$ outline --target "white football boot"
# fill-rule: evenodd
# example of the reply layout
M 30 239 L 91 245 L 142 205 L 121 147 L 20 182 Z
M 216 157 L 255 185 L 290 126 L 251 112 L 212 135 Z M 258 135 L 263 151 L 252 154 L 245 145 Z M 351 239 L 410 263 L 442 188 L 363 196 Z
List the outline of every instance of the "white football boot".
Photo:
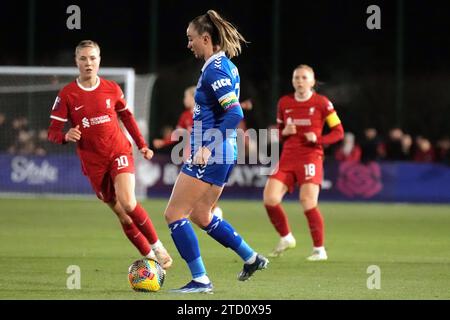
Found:
M 289 234 L 288 236 L 282 237 L 277 245 L 274 249 L 269 255 L 269 257 L 278 257 L 285 251 L 296 247 L 296 241 L 292 234 Z
M 324 247 L 314 247 L 312 253 L 309 257 L 306 258 L 306 260 L 311 261 L 324 261 L 328 259 L 326 251 Z
M 162 269 L 167 269 L 171 267 L 173 260 L 160 240 L 157 241 L 157 242 L 151 245 L 152 249 L 152 250 L 147 257 L 149 258 L 154 256 L 154 258 L 151 258 L 159 262 L 159 264 L 164 268 Z
M 152 260 L 156 260 L 157 262 L 157 258 L 154 252 L 154 250 L 151 250 L 150 253 L 145 256 L 147 258 Z

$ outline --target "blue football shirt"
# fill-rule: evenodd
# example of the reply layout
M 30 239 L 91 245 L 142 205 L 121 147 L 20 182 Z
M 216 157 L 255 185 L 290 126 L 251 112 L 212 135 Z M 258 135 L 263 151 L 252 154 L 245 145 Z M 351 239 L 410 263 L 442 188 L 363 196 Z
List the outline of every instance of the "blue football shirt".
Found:
M 208 145 L 213 142 L 217 142 L 217 138 L 222 139 L 222 143 L 218 145 L 215 143 L 212 155 L 209 162 L 224 163 L 229 163 L 237 160 L 236 128 L 229 128 L 233 132 L 227 135 L 226 139 L 217 128 L 221 125 L 228 111 L 233 108 L 233 112 L 238 112 L 243 117 L 242 109 L 239 103 L 240 83 L 239 73 L 237 68 L 225 54 L 222 50 L 209 58 L 203 66 L 201 75 L 198 81 L 195 97 L 195 105 L 193 118 L 194 124 L 191 134 L 191 147 L 193 156 L 200 146 Z

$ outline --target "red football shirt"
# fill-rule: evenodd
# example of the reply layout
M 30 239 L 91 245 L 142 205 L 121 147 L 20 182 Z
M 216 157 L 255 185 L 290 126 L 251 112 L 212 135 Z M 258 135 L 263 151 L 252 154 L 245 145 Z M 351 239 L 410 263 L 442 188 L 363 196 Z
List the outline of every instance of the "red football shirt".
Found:
M 193 120 L 193 111 L 189 109 L 190 110 L 187 110 L 183 111 L 178 120 L 177 127 L 178 128 L 182 128 L 187 130 L 190 132 L 191 132 L 193 125 L 194 121 Z
M 50 118 L 64 122 L 70 121 L 74 128 L 77 124 L 81 133 L 81 138 L 77 143 L 77 151 L 84 166 L 104 164 L 109 163 L 109 159 L 120 153 L 132 153 L 131 144 L 120 127 L 117 113 L 127 109 L 127 105 L 121 89 L 117 83 L 98 77 L 97 84 L 91 88 L 85 88 L 80 85 L 77 80 L 72 82 L 64 87 L 59 93 L 56 99 L 51 112 Z
M 323 148 L 321 144 L 311 144 L 306 139 L 304 133 L 309 132 L 314 132 L 318 138 L 322 136 L 322 132 L 326 117 L 335 111 L 331 102 L 325 97 L 314 92 L 308 100 L 304 101 L 296 101 L 294 94 L 291 94 L 281 97 L 278 103 L 277 118 L 277 122 L 280 134 L 290 118 L 296 126 L 297 132 L 296 134 L 284 137 L 284 143 L 280 162 L 284 163 L 289 162 L 295 163 L 299 159 L 304 160 L 311 156 L 323 156 Z

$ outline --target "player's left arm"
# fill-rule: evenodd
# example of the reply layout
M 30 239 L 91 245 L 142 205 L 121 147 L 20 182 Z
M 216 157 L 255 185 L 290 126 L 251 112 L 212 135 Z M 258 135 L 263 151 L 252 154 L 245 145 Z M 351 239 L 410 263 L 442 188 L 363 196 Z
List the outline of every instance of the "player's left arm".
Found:
M 330 132 L 325 135 L 318 137 L 318 143 L 323 144 L 332 144 L 337 142 L 343 139 L 344 137 L 344 130 L 339 118 L 336 113 L 337 112 L 332 112 L 326 119 L 326 121 L 330 129 Z
M 145 140 L 140 131 L 137 123 L 133 115 L 129 109 L 126 102 L 122 91 L 117 84 L 118 90 L 117 88 L 118 94 L 118 99 L 115 106 L 115 109 L 119 117 L 123 123 L 125 127 L 135 142 L 139 150 L 144 157 L 149 160 L 153 157 L 153 150 L 149 149 L 147 144 L 146 144 Z
M 212 153 L 212 150 L 217 147 L 227 139 L 234 131 L 244 117 L 242 109 L 235 91 L 231 75 L 224 70 L 220 69 L 213 69 L 213 71 L 209 71 L 205 76 L 205 80 L 206 84 L 212 91 L 220 106 L 225 113 L 223 120 L 217 129 L 221 132 L 222 141 L 216 141 L 208 142 L 194 154 L 193 164 L 205 165 Z
M 211 87 L 220 106 L 225 112 L 224 119 L 218 128 L 218 129 L 222 134 L 224 141 L 234 132 L 226 129 L 236 129 L 243 118 L 244 118 L 243 111 L 235 91 L 231 77 L 228 73 L 220 69 L 214 69 L 215 72 L 210 76 L 206 76 L 206 80 Z M 214 86 L 214 82 L 218 80 L 222 82 L 222 86 L 218 88 Z M 211 151 L 213 143 L 207 146 Z
M 326 98 L 325 115 L 325 120 L 330 129 L 329 133 L 318 138 L 316 143 L 325 144 L 332 144 L 338 142 L 344 138 L 344 130 L 341 122 L 334 108 L 332 103 Z

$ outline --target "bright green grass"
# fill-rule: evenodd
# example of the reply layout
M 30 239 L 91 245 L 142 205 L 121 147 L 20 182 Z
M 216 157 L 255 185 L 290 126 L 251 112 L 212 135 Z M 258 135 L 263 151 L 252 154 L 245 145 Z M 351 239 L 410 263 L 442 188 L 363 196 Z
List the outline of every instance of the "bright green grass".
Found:
M 174 258 L 174 266 L 168 271 L 164 287 L 160 292 L 151 294 L 132 292 L 127 281 L 127 267 L 140 256 L 125 237 L 117 220 L 106 206 L 95 200 L 4 199 L 0 199 L 0 299 L 245 299 L 450 299 L 450 206 L 323 203 L 321 208 L 326 224 L 326 242 L 329 258 L 326 262 L 308 262 L 304 259 L 311 251 L 311 242 L 305 219 L 297 202 L 284 203 L 294 234 L 297 239 L 297 247 L 278 259 L 271 259 L 268 270 L 257 272 L 251 280 L 243 283 L 235 279 L 242 266 L 240 259 L 230 250 L 222 247 L 202 232 L 198 232 L 203 259 L 215 287 L 215 294 L 176 295 L 168 293 L 168 289 L 182 286 L 190 280 L 189 270 L 176 250 L 162 216 L 167 200 L 151 200 L 143 203 L 150 214 L 162 240 Z M 225 216 L 253 248 L 262 253 L 267 254 L 279 240 L 266 215 L 261 202 L 245 201 L 220 201 Z M 66 285 L 68 265 L 78 265 L 81 269 L 81 290 L 67 290 Z M 370 264 L 381 267 L 381 290 L 367 290 L 367 268 Z

